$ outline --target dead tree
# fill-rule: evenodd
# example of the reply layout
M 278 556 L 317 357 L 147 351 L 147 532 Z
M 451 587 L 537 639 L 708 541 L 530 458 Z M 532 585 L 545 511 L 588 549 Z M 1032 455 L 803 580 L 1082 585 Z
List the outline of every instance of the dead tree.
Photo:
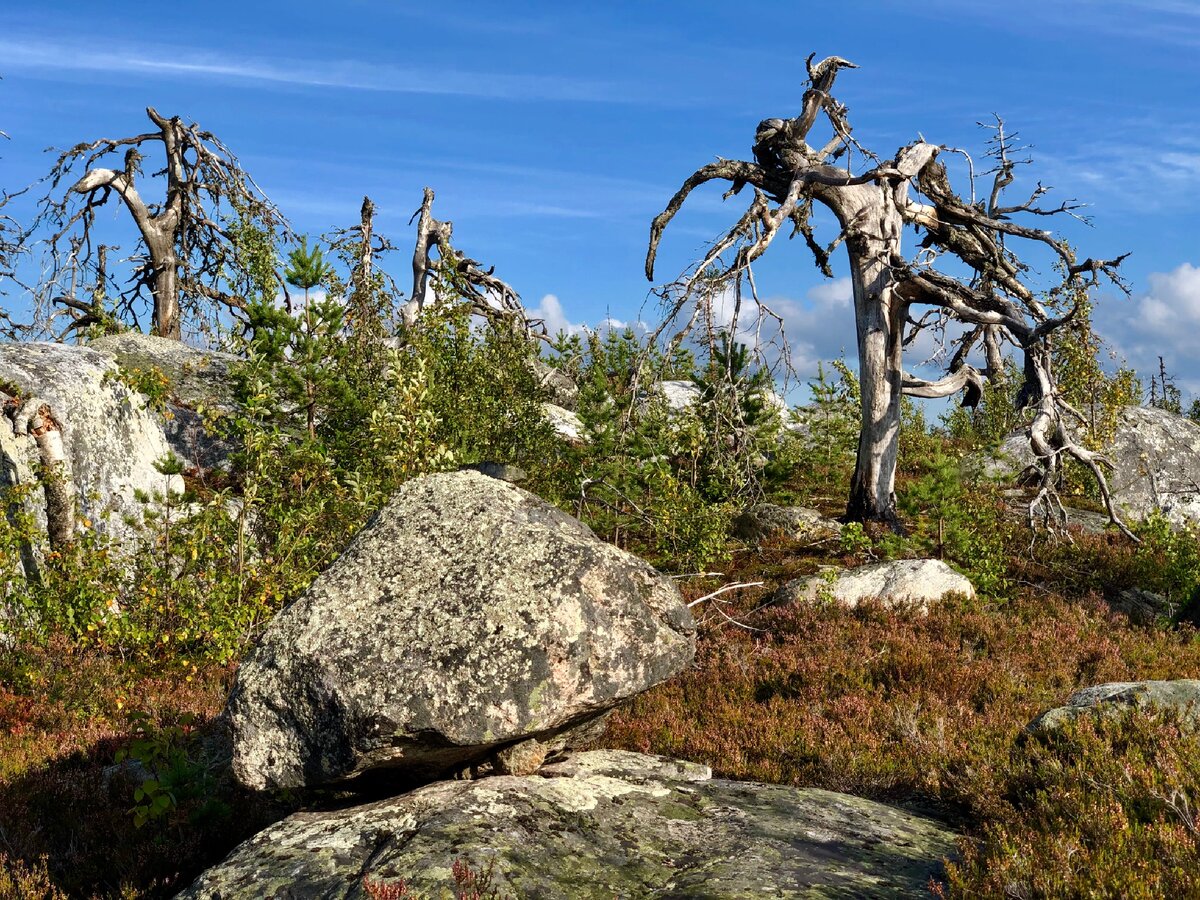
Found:
M 66 455 L 62 438 L 62 425 L 48 404 L 37 397 L 20 398 L 0 386 L 0 485 L 11 489 L 41 483 L 44 491 L 47 534 L 51 550 L 64 553 L 73 545 L 75 537 L 75 489 L 69 461 Z M 22 566 L 27 577 L 40 578 L 41 555 L 26 535 L 19 550 Z M 18 512 L 18 504 L 11 500 L 5 512 L 11 521 Z M 30 441 L 37 452 L 30 454 Z M 31 465 L 32 457 L 36 458 L 36 467 Z
M 123 203 L 139 233 L 139 248 L 132 256 L 137 264 L 128 289 L 119 297 L 122 311 L 128 314 L 140 300 L 151 303 L 153 334 L 179 340 L 184 316 L 197 316 L 205 305 L 218 311 L 243 308 L 245 291 L 239 291 L 235 274 L 244 269 L 238 230 L 250 227 L 272 232 L 287 224 L 226 146 L 211 133 L 175 117 L 166 118 L 149 106 L 146 111 L 155 130 L 134 136 L 81 143 L 61 154 L 50 173 L 51 194 L 44 199 L 37 224 L 48 223 L 54 231 L 48 241 L 53 262 L 47 284 L 56 285 L 63 270 L 58 246 L 65 238 L 82 238 L 82 255 L 69 259 L 71 265 L 87 265 L 91 261 L 97 209 L 115 197 Z M 143 150 L 162 152 L 165 166 L 142 179 Z M 140 190 L 161 177 L 166 188 L 162 202 L 145 199 Z M 122 166 L 108 169 L 102 163 L 124 147 Z M 58 187 L 82 166 L 85 171 L 61 194 Z
M 549 341 L 544 324 L 540 319 L 530 318 L 517 293 L 512 287 L 494 275 L 494 266 L 485 270 L 479 262 L 468 257 L 452 246 L 453 226 L 451 222 L 436 220 L 432 214 L 434 190 L 426 186 L 422 204 L 409 221 L 417 221 L 417 236 L 412 260 L 413 286 L 409 300 L 401 310 L 406 327 L 413 327 L 427 303 L 433 300 L 430 279 L 438 275 L 452 286 L 470 305 L 471 312 L 495 324 L 522 330 L 531 337 Z
M 1101 466 L 1108 462 L 1075 441 L 1065 423 L 1084 418 L 1059 393 L 1051 366 L 1050 337 L 1074 316 L 1075 308 L 1053 317 L 1045 299 L 1067 297 L 1104 275 L 1125 290 L 1116 270 L 1123 258 L 1077 261 L 1067 242 L 1017 219 L 1074 213 L 1078 206 L 1070 201 L 1048 209 L 1037 205 L 1047 189 L 1039 184 L 1025 201 L 1006 205 L 1002 195 L 1014 180 L 1011 138 L 998 127 L 997 164 L 987 198 L 968 200 L 954 192 L 939 154 L 947 148 L 920 139 L 883 160 L 861 147 L 852 136 L 846 108 L 831 93 L 839 71 L 857 66 L 834 56 L 814 65 L 812 55 L 807 60 L 809 82 L 797 117 L 765 119 L 757 128 L 752 161 L 720 159 L 693 172 L 652 223 L 646 263 L 646 276 L 653 282 L 655 257 L 663 231 L 694 189 L 712 180 L 731 183 L 726 199 L 749 186 L 754 194 L 745 213 L 684 276 L 667 290 L 667 316 L 654 338 L 686 315 L 685 333 L 712 297 L 715 278 L 735 294 L 735 311 L 741 304 L 743 282 L 760 317 L 763 313 L 750 268 L 785 226 L 803 237 L 823 273 L 830 276 L 829 256 L 841 242 L 847 247 L 856 321 L 862 420 L 856 466 L 849 494 L 847 520 L 880 522 L 899 530 L 894 491 L 902 394 L 935 399 L 963 391 L 966 404 L 977 400 L 985 377 L 1002 375 L 1001 341 L 1008 340 L 1024 355 L 1024 378 L 1019 403 L 1033 412 L 1028 434 L 1042 474 L 1028 514 L 1066 516 L 1054 490 L 1063 458 L 1075 458 L 1095 475 L 1112 521 L 1128 533 L 1115 510 Z M 902 353 L 918 329 L 962 325 L 944 378 L 928 382 L 903 373 Z M 1029 269 L 1009 246 L 1019 240 L 1046 247 L 1059 262 L 1063 281 L 1040 299 L 1022 278 Z M 811 220 L 814 201 L 831 210 L 841 229 L 830 245 L 817 243 Z M 902 238 L 906 225 L 924 232 L 920 251 L 913 259 L 903 255 Z M 974 273 L 969 281 L 954 277 L 934 266 L 942 255 L 964 264 Z M 967 356 L 981 342 L 987 355 L 985 368 L 972 367 Z M 823 118 L 832 131 L 822 143 L 813 142 L 813 128 Z M 931 307 L 919 321 L 911 316 L 913 306 Z

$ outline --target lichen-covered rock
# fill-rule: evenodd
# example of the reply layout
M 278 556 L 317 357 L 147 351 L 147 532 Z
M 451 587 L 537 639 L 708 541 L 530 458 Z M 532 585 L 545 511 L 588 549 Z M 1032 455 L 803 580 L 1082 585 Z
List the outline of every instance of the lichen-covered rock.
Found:
M 1166 710 L 1175 713 L 1182 725 L 1196 729 L 1200 724 L 1200 680 L 1182 679 L 1167 681 L 1120 682 L 1101 684 L 1083 689 L 1070 696 L 1065 705 L 1045 712 L 1031 722 L 1026 730 L 1033 733 L 1044 733 L 1075 721 L 1085 715 L 1109 716 L 1119 714 L 1131 708 L 1150 712 Z
M 301 598 L 278 614 L 238 672 L 227 710 L 234 737 L 234 772 L 252 788 L 293 787 L 336 781 L 380 768 L 424 780 L 485 759 L 510 744 L 534 738 L 553 745 L 557 736 L 682 670 L 694 654 L 694 624 L 675 585 L 643 561 L 599 540 L 585 525 L 517 487 L 471 471 L 428 476 L 408 482 Z
M 226 415 L 237 409 L 231 371 L 238 358 L 230 354 L 195 348 L 178 341 L 138 332 L 124 332 L 95 339 L 89 346 L 112 357 L 127 376 L 161 374 L 167 381 L 165 407 L 166 415 L 159 417 L 168 441 L 176 455 L 190 465 L 203 469 L 224 467 L 233 448 L 219 433 L 207 425 L 202 411 Z
M 586 428 L 577 414 L 569 410 L 551 403 L 543 403 L 542 408 L 543 412 L 557 436 L 568 442 L 577 445 L 588 443 Z
M 1106 476 L 1118 510 L 1130 520 L 1139 520 L 1158 508 L 1175 525 L 1200 524 L 1200 425 L 1187 418 L 1157 408 L 1127 407 L 1120 411 L 1114 440 L 1101 451 L 1115 466 Z M 1026 430 L 1009 436 L 997 451 L 982 461 L 984 471 L 992 477 L 1003 478 L 1015 476 L 1034 462 Z
M 782 535 L 793 541 L 815 541 L 836 537 L 840 534 L 841 526 L 838 522 L 824 517 L 816 510 L 803 507 L 784 507 L 769 503 L 759 503 L 742 512 L 733 522 L 733 535 L 741 540 L 757 542 L 775 535 Z
M 923 559 L 882 562 L 846 570 L 834 570 L 825 575 L 814 575 L 788 582 L 779 589 L 774 598 L 775 602 L 809 602 L 829 600 L 851 608 L 867 598 L 877 598 L 888 606 L 906 606 L 926 611 L 931 603 L 938 602 L 951 593 L 973 597 L 975 593 L 970 581 L 940 560 Z
M 16 389 L 24 402 L 36 397 L 48 405 L 61 427 L 67 465 L 76 490 L 76 513 L 104 532 L 120 539 L 130 532 L 123 519 L 127 516 L 139 518 L 144 507 L 137 497 L 184 489 L 180 476 L 164 476 L 154 465 L 172 452 L 160 419 L 147 407 L 143 399 L 120 380 L 117 366 L 110 356 L 87 347 L 37 342 L 0 344 L 0 383 Z M 21 436 L 4 442 L 4 454 L 22 457 L 5 466 L 10 481 L 13 473 L 37 471 L 38 451 L 31 437 Z M 32 504 L 41 528 L 45 529 L 44 505 Z M 12 427 L 7 419 L 0 419 L 0 427 Z
M 460 858 L 477 870 L 492 866 L 493 885 L 506 896 L 579 900 L 654 897 L 692 898 L 925 897 L 930 876 L 939 874 L 942 859 L 954 852 L 955 835 L 931 819 L 887 805 L 822 790 L 714 780 L 705 766 L 624 752 L 578 753 L 529 777 L 501 776 L 476 781 L 435 783 L 401 797 L 348 810 L 297 813 L 247 841 L 179 896 L 193 900 L 252 898 L 346 898 L 363 896 L 363 883 L 393 884 L 403 879 L 414 894 L 440 897 L 453 884 L 451 868 Z

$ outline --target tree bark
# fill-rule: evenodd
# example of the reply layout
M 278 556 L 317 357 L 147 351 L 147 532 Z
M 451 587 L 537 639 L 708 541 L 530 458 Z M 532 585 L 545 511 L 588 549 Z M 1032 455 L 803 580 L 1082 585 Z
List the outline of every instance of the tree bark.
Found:
M 154 301 L 154 325 L 153 332 L 158 336 L 180 341 L 182 337 L 178 282 L 178 272 L 173 251 L 169 249 L 163 257 L 154 256 L 155 273 L 153 289 Z
M 878 521 L 897 531 L 901 530 L 894 489 L 901 415 L 902 381 L 902 328 L 906 315 L 906 305 L 896 293 L 888 261 L 888 248 L 883 241 L 860 234 L 848 241 L 858 344 L 861 423 L 856 465 L 848 501 L 846 518 L 850 521 Z

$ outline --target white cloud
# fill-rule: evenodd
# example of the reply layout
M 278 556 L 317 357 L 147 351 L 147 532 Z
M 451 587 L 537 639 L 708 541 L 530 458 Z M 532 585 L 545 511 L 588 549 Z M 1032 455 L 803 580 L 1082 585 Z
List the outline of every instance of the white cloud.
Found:
M 561 303 L 555 294 L 546 294 L 542 299 L 537 307 L 531 311 L 532 315 L 543 320 L 548 334 L 553 336 L 563 332 L 569 335 L 581 332 L 583 327 L 569 321 L 563 311 Z
M 560 300 L 555 294 L 545 294 L 537 306 L 529 311 L 534 318 L 539 318 L 544 322 L 548 334 L 554 336 L 560 333 L 571 335 L 594 331 L 618 330 L 626 328 L 628 323 L 610 316 L 606 316 L 593 325 L 572 322 L 565 313 Z M 637 324 L 638 329 L 643 331 L 642 324 Z
M 1200 267 L 1186 262 L 1169 272 L 1149 274 L 1149 291 L 1136 297 L 1120 317 L 1119 331 L 1114 340 L 1119 349 L 1141 373 L 1157 371 L 1158 357 L 1162 356 L 1169 372 L 1175 375 L 1181 388 L 1191 394 L 1200 394 Z
M 807 291 L 803 301 L 781 295 L 764 298 L 764 304 L 782 320 L 783 337 L 787 343 L 794 375 L 789 381 L 789 391 L 799 383 L 804 384 L 818 373 L 818 365 L 846 354 L 852 363 L 856 355 L 856 340 L 852 306 L 852 286 L 849 278 L 844 277 L 818 284 Z M 744 292 L 738 316 L 736 340 L 752 346 L 760 345 L 767 364 L 777 369 L 781 351 L 780 323 L 770 318 L 760 318 L 748 291 Z M 732 324 L 737 297 L 730 289 L 714 298 L 712 324 L 716 328 L 727 328 Z M 696 327 L 702 329 L 705 325 L 700 321 Z

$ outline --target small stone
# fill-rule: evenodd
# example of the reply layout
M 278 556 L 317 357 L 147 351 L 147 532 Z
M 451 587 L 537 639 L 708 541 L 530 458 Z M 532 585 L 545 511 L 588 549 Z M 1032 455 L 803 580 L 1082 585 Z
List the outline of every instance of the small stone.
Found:
M 1200 680 L 1181 679 L 1167 681 L 1117 682 L 1101 684 L 1082 689 L 1069 697 L 1065 705 L 1049 710 L 1030 722 L 1025 731 L 1032 733 L 1045 733 L 1087 715 L 1103 717 L 1117 715 L 1129 709 L 1139 709 L 1147 712 L 1170 711 L 1178 715 L 1182 726 L 1195 730 L 1200 728 Z
M 525 776 L 531 775 L 541 767 L 547 756 L 547 747 L 536 739 L 529 739 L 500 750 L 493 756 L 493 763 L 496 774 L 503 775 Z

